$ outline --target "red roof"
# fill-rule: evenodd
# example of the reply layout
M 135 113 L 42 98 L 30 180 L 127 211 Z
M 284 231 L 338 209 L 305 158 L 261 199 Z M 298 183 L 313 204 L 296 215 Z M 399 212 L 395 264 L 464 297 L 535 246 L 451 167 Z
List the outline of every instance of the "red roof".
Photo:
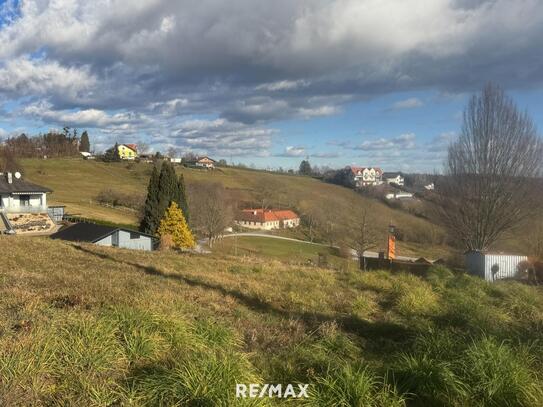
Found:
M 266 222 L 279 221 L 285 220 L 298 219 L 299 217 L 296 213 L 290 210 L 267 210 L 263 211 L 262 209 L 245 209 L 241 211 L 238 217 L 238 220 L 262 223 Z
M 371 169 L 373 168 L 375 171 L 381 174 L 382 174 L 382 170 L 378 167 L 363 167 L 351 166 L 349 167 L 352 173 L 356 175 L 359 171 L 361 172 L 366 169 L 370 170 Z
M 137 144 L 123 144 L 127 147 L 131 149 L 136 152 L 137 152 Z

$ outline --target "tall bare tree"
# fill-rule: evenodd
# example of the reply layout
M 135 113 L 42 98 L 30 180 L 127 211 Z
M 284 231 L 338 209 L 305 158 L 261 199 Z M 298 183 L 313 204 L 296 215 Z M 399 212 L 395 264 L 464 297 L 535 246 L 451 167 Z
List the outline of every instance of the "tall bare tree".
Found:
M 2 146 L 4 147 L 0 147 L 0 172 L 12 172 L 21 171 L 21 166 L 17 159 L 16 155 L 12 149 L 6 146 Z
M 349 223 L 345 225 L 343 243 L 357 255 L 359 262 L 359 266 L 361 270 L 366 270 L 366 263 L 364 254 L 366 251 L 376 247 L 378 238 L 376 230 L 371 220 L 371 214 L 372 212 L 370 207 L 358 208 L 360 207 L 354 207 L 351 212 L 355 214 L 355 217 L 349 221 Z
M 198 183 L 189 185 L 189 204 L 191 211 L 191 222 L 195 230 L 208 239 L 210 248 L 215 241 L 233 221 L 233 208 L 231 200 L 222 184 L 216 183 Z
M 480 94 L 472 97 L 464 113 L 462 130 L 458 140 L 450 145 L 445 166 L 445 177 L 441 178 L 437 188 L 441 219 L 453 237 L 457 239 L 468 250 L 485 250 L 532 213 L 536 207 L 537 177 L 541 176 L 543 163 L 543 144 L 530 117 L 525 113 L 520 112 L 512 100 L 498 87 L 488 84 Z

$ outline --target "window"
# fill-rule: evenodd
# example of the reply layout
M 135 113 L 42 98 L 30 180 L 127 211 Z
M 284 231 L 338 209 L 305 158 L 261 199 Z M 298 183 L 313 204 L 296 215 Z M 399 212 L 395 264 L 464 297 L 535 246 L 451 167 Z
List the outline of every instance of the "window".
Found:
M 130 239 L 133 240 L 138 239 L 140 238 L 140 234 L 136 232 L 130 232 Z
M 20 201 L 20 206 L 24 206 L 26 207 L 30 206 L 30 195 L 20 195 L 19 199 Z

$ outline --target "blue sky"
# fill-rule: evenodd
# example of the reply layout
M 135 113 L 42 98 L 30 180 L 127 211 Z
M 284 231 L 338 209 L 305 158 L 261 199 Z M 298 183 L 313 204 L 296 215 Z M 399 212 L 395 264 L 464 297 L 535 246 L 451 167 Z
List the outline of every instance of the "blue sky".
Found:
M 219 0 L 184 1 L 142 0 L 136 3 L 125 1 L 29 0 L 0 2 L 0 139 L 24 132 L 32 134 L 66 126 L 88 130 L 94 150 L 101 151 L 117 141 L 145 144 L 150 151 L 195 152 L 266 168 L 294 168 L 307 156 L 313 164 L 339 167 L 351 164 L 380 166 L 386 170 L 440 171 L 448 143 L 455 138 L 461 127 L 461 114 L 469 97 L 491 81 L 501 86 L 543 128 L 542 96 L 543 72 L 543 6 L 540 0 L 403 0 L 279 0 L 275 1 Z

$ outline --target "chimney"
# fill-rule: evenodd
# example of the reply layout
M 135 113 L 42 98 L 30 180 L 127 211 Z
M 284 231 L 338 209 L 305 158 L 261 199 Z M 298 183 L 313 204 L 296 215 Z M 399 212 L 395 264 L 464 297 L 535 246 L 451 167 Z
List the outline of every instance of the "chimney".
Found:
M 12 184 L 13 182 L 12 174 L 13 173 L 9 172 L 7 174 L 7 180 L 8 184 Z

